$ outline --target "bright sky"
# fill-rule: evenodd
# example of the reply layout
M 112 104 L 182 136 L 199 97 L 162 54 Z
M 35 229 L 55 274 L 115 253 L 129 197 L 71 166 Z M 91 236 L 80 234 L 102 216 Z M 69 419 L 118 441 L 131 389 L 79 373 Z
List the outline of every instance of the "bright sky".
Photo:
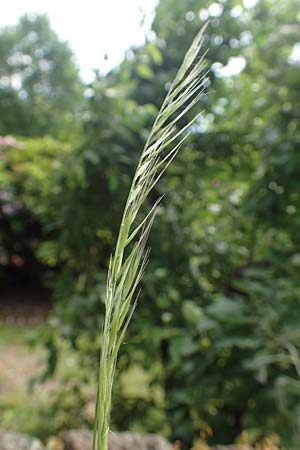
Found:
M 89 81 L 92 77 L 92 70 L 97 68 L 104 72 L 116 65 L 122 60 L 125 51 L 129 46 L 143 43 L 145 34 L 149 28 L 157 0 L 24 0 L 8 0 L 1 9 L 0 20 L 0 27 L 8 25 L 15 24 L 20 16 L 26 13 L 46 13 L 50 19 L 50 23 L 61 39 L 69 42 L 74 52 L 84 80 Z M 145 14 L 146 19 L 143 26 L 140 25 Z M 109 60 L 103 59 L 106 53 Z

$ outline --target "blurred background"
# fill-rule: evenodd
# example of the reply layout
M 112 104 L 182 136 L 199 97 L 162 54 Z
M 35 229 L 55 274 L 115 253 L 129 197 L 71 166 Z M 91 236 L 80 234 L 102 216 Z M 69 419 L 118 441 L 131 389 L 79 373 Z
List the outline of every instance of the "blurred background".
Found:
M 186 449 L 204 444 L 255 443 L 268 439 L 281 448 L 298 450 L 300 439 L 300 215 L 300 0 L 148 0 L 64 2 L 53 0 L 11 0 L 1 10 L 0 25 L 0 428 L 33 434 L 44 441 L 66 429 L 92 427 L 98 357 L 107 265 L 113 247 L 130 181 L 142 147 L 163 98 L 195 33 L 210 18 L 205 42 L 211 82 L 198 108 L 205 110 L 190 137 L 149 202 L 153 202 L 160 193 L 166 194 L 150 238 L 151 258 L 142 285 L 140 301 L 120 355 L 114 392 L 112 429 L 159 433 Z

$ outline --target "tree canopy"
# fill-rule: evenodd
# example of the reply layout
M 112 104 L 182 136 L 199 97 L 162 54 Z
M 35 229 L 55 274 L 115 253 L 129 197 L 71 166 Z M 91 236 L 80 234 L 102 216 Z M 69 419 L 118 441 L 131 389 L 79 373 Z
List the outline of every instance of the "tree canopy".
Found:
M 57 136 L 62 132 L 63 127 L 70 126 L 78 112 L 82 96 L 82 88 L 77 67 L 74 62 L 72 53 L 67 43 L 61 42 L 51 28 L 47 16 L 24 15 L 16 26 L 12 26 L 2 29 L 0 33 L 0 56 L 1 60 L 0 71 L 0 134 L 7 134 L 12 133 L 25 136 L 42 136 L 46 134 Z

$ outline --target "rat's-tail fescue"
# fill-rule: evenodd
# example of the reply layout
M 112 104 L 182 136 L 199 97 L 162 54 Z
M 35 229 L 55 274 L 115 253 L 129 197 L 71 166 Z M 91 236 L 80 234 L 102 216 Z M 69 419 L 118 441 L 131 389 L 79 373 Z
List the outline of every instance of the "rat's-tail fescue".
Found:
M 205 88 L 207 77 L 207 70 L 205 60 L 205 53 L 200 54 L 203 45 L 205 26 L 201 30 L 192 43 L 161 107 L 140 157 L 125 206 L 115 249 L 110 261 L 107 279 L 107 287 L 105 303 L 105 316 L 103 330 L 94 427 L 93 450 L 108 450 L 108 438 L 113 380 L 118 353 L 137 301 L 137 287 L 142 277 L 148 259 L 147 240 L 160 200 L 155 203 L 141 219 L 139 212 L 148 195 L 176 155 L 183 142 L 189 134 L 190 127 L 199 115 L 199 111 L 192 113 L 192 118 L 186 125 L 182 126 L 182 119 L 194 106 L 198 105 Z

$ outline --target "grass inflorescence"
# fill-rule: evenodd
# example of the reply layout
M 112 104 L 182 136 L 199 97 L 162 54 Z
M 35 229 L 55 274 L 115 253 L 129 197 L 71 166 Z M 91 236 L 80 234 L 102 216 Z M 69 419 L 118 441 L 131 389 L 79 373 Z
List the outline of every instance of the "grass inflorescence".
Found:
M 200 54 L 203 47 L 205 26 L 203 27 L 192 43 L 161 107 L 140 157 L 125 206 L 116 245 L 115 250 L 110 260 L 107 281 L 104 325 L 102 335 L 102 342 L 94 427 L 93 450 L 107 450 L 113 380 L 119 350 L 137 302 L 137 288 L 142 277 L 147 263 L 149 251 L 146 247 L 147 239 L 161 200 L 160 198 L 141 219 L 139 213 L 149 194 L 174 158 L 182 144 L 189 134 L 190 127 L 199 115 L 198 111 L 194 112 L 194 107 L 198 105 L 205 88 L 207 76 L 207 70 L 205 60 L 205 53 Z M 182 127 L 182 119 L 191 111 L 192 118 Z

